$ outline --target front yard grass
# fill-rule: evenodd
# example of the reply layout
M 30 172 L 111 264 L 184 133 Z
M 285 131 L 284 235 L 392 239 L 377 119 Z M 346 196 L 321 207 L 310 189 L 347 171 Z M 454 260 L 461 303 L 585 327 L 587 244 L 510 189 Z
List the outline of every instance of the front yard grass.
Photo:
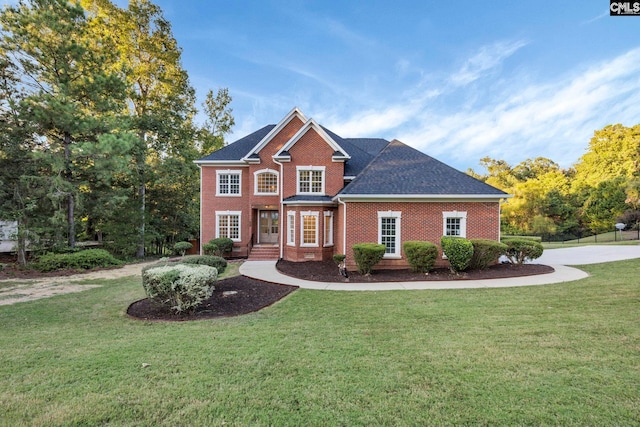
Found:
M 139 277 L 99 282 L 104 286 L 80 293 L 0 307 L 0 425 L 144 425 L 301 425 L 314 426 L 337 425 L 640 425 L 640 286 L 638 282 L 638 259 L 583 267 L 592 277 L 572 283 L 509 289 L 375 292 L 337 292 L 300 290 L 261 312 L 241 317 L 195 322 L 157 323 L 132 320 L 124 314 L 129 303 L 144 297 Z

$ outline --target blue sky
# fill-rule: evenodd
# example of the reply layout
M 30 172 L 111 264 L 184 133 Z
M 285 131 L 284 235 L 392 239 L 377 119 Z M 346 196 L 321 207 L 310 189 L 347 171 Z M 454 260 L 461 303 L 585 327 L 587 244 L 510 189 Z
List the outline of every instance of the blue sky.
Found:
M 629 126 L 640 123 L 640 16 L 610 17 L 608 0 L 522 1 L 404 1 L 332 1 L 155 0 L 173 26 L 173 32 L 183 50 L 183 62 L 201 103 L 208 89 L 228 88 L 233 99 L 232 106 L 236 125 L 228 140 L 233 141 L 267 124 L 276 123 L 295 106 L 341 136 L 396 138 L 461 170 L 479 167 L 479 159 L 485 156 L 505 160 L 514 165 L 526 159 L 544 155 L 566 168 L 577 162 L 586 149 L 593 131 L 617 122 Z M 115 2 L 124 7 L 127 0 L 119 0 Z

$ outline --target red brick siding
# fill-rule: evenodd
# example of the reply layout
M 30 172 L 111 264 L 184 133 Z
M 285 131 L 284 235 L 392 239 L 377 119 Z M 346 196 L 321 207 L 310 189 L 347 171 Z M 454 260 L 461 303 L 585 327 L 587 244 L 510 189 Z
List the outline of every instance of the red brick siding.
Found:
M 319 261 L 332 259 L 335 248 L 337 212 L 332 208 L 320 206 L 285 206 L 283 212 L 282 231 L 284 239 L 283 259 L 296 262 L 309 261 Z M 300 247 L 302 228 L 301 212 L 307 212 L 305 211 L 318 212 L 318 247 Z M 334 211 L 334 226 L 333 235 L 334 245 L 330 246 L 324 247 L 324 239 L 325 211 Z M 295 212 L 295 246 L 287 245 L 288 231 L 289 212 Z
M 400 202 L 386 202 L 382 203 L 362 202 L 347 203 L 347 239 L 346 246 L 348 267 L 352 270 L 356 268 L 353 258 L 352 246 L 357 243 L 378 242 L 378 211 L 398 211 L 402 213 L 400 225 L 400 246 L 404 241 L 413 240 L 423 240 L 430 241 L 440 246 L 440 242 L 443 232 L 443 212 L 454 211 L 467 212 L 466 233 L 466 238 L 483 238 L 495 240 L 499 240 L 499 202 L 426 202 L 422 203 Z M 383 260 L 377 268 L 403 268 L 408 265 L 401 250 L 402 260 Z M 446 261 L 438 257 L 438 265 L 447 265 Z M 339 244 L 338 251 L 342 251 L 342 243 Z

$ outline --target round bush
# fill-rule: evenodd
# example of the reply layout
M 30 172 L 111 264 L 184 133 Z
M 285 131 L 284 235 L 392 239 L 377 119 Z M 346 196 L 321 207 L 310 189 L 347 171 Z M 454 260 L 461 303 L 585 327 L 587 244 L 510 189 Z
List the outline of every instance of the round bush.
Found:
M 541 243 L 530 239 L 515 238 L 503 239 L 503 243 L 507 245 L 507 249 L 505 254 L 512 263 L 517 264 L 522 264 L 527 260 L 531 260 L 539 258 L 542 255 L 544 248 Z
M 354 259 L 358 267 L 359 274 L 370 275 L 373 267 L 376 264 L 382 259 L 385 253 L 386 249 L 385 245 L 372 243 L 360 243 L 352 246 L 354 253 Z
M 182 242 L 177 242 L 174 246 L 174 252 L 179 255 L 184 256 L 187 250 L 191 249 L 194 246 L 189 242 L 184 241 Z
M 403 245 L 404 252 L 411 267 L 412 271 L 420 273 L 426 273 L 434 267 L 438 254 L 438 249 L 436 245 L 430 242 L 424 241 L 406 241 Z
M 500 257 L 506 253 L 507 245 L 504 244 L 497 241 L 486 239 L 469 239 L 473 246 L 473 254 L 468 266 L 469 269 L 485 269 L 497 262 Z
M 442 249 L 450 264 L 451 270 L 456 273 L 465 270 L 468 266 L 473 254 L 473 246 L 471 242 L 465 238 L 448 236 L 443 236 L 441 240 Z
M 178 313 L 194 309 L 212 295 L 217 277 L 217 270 L 213 267 L 202 265 L 189 265 L 181 263 L 176 263 L 160 266 L 154 266 L 143 270 L 142 275 L 143 287 L 148 298 L 158 304 L 165 306 Z
M 196 255 L 190 255 L 182 258 L 177 262 L 187 264 L 202 265 L 206 265 L 217 269 L 219 275 L 223 273 L 227 266 L 227 261 L 223 258 L 218 256 Z
M 205 255 L 221 256 L 232 251 L 233 247 L 233 240 L 229 238 L 216 238 L 211 240 L 206 244 L 203 245 L 203 250 Z

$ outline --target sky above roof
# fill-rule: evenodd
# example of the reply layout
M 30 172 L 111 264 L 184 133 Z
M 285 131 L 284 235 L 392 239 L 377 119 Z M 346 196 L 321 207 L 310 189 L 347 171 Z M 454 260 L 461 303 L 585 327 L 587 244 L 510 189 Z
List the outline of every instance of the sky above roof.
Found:
M 463 0 L 454 2 L 405 0 L 331 1 L 311 1 L 155 0 L 173 26 L 173 32 L 183 50 L 182 60 L 201 103 L 208 89 L 229 88 L 236 125 L 228 140 L 232 142 L 268 124 L 277 123 L 294 107 L 342 137 L 378 137 L 399 140 L 461 170 L 478 167 L 483 156 L 505 160 L 514 165 L 528 158 L 547 157 L 568 168 L 584 154 L 594 131 L 615 122 L 630 126 L 640 123 L 640 16 L 609 16 L 608 0 L 524 1 L 493 1 Z M 116 0 L 116 4 L 126 6 L 126 0 Z

